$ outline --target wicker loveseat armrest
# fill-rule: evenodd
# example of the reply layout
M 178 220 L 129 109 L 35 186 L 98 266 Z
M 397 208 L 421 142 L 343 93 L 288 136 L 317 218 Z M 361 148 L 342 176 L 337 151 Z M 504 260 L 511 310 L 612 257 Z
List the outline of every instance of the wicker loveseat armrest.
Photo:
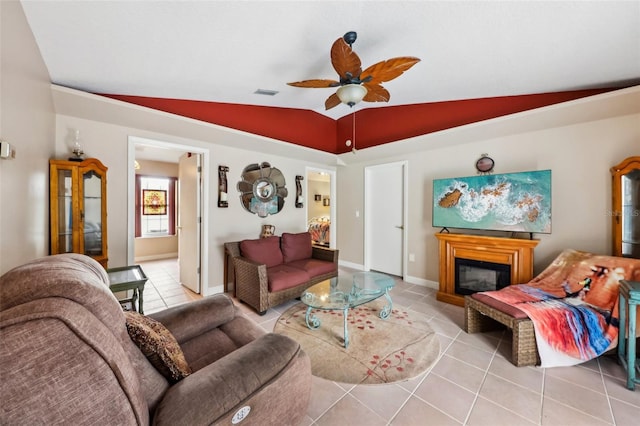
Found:
M 236 296 L 250 305 L 256 308 L 260 312 L 268 308 L 259 308 L 268 305 L 268 283 L 267 266 L 240 256 L 233 258 L 236 277 Z
M 237 242 L 230 242 L 224 243 L 224 247 L 228 255 L 229 255 L 233 258 L 237 257 L 241 255 L 240 250 L 240 241 L 235 241 Z
M 334 263 L 338 263 L 339 250 L 316 246 L 312 246 L 312 258 L 320 260 L 329 261 Z

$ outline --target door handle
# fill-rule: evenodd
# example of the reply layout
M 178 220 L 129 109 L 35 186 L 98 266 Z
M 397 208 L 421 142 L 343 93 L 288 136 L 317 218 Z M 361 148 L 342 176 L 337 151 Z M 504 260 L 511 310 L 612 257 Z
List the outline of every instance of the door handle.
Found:
M 395 227 L 399 229 L 403 229 L 405 228 L 401 225 L 396 225 Z

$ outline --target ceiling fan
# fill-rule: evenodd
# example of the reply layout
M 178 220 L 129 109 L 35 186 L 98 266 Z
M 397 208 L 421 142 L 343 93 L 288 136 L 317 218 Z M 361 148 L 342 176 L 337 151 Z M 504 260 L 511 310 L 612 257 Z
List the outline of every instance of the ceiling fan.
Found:
M 325 101 L 325 109 L 329 110 L 343 102 L 351 107 L 360 101 L 371 102 L 388 102 L 390 98 L 389 92 L 380 84 L 395 79 L 421 60 L 415 57 L 398 57 L 379 62 L 362 71 L 360 58 L 352 49 L 352 44 L 357 40 L 357 33 L 351 30 L 333 43 L 330 56 L 332 64 L 339 77 L 339 81 L 327 79 L 316 79 L 287 83 L 290 86 L 306 88 L 321 88 L 338 87 L 338 90 Z

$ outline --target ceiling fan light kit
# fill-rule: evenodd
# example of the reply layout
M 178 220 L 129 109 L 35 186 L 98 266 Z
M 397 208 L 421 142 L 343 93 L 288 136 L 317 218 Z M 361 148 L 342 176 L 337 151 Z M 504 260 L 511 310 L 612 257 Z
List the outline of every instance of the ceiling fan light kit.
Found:
M 367 93 L 367 89 L 365 86 L 357 84 L 347 84 L 338 88 L 336 93 L 341 102 L 351 107 L 360 102 L 365 97 Z
M 320 79 L 305 80 L 286 84 L 294 87 L 311 88 L 329 88 L 338 87 L 337 91 L 326 99 L 324 109 L 328 110 L 342 103 L 352 107 L 360 101 L 371 102 L 388 102 L 390 98 L 389 92 L 380 84 L 396 78 L 421 60 L 415 57 L 398 57 L 376 63 L 363 71 L 360 58 L 352 49 L 352 45 L 358 36 L 354 31 L 350 31 L 333 43 L 330 53 L 331 62 L 333 67 L 338 74 L 340 80 Z

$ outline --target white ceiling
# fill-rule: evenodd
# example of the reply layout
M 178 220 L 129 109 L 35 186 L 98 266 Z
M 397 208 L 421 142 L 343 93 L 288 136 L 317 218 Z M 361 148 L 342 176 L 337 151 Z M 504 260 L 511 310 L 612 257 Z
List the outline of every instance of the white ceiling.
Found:
M 395 80 L 383 84 L 391 93 L 390 103 L 362 103 L 355 108 L 374 107 L 608 87 L 640 85 L 640 1 L 529 1 L 205 1 L 43 1 L 21 0 L 53 83 L 89 92 L 196 100 L 307 109 L 338 119 L 351 111 L 343 104 L 325 113 L 324 101 L 334 89 L 305 89 L 286 86 L 287 82 L 316 78 L 337 78 L 328 58 L 331 44 L 349 30 L 358 31 L 358 39 L 353 46 L 364 67 L 395 56 L 416 56 L 423 60 Z M 255 94 L 256 89 L 278 90 L 275 97 Z

